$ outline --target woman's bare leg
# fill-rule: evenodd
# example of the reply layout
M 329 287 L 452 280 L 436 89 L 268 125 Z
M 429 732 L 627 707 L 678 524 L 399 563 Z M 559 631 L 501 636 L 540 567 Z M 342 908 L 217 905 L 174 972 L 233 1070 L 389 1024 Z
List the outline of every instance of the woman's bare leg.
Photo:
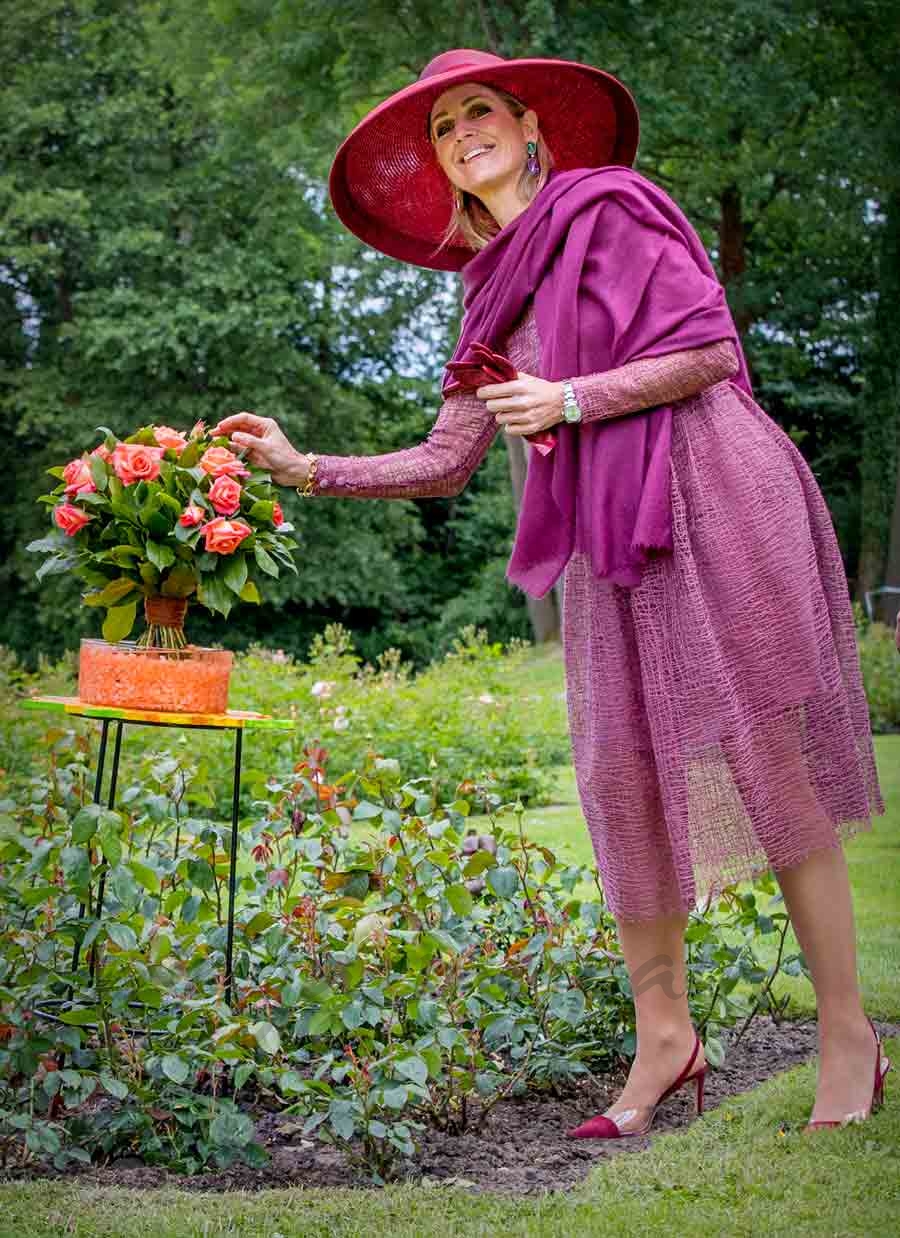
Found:
M 684 951 L 684 933 L 689 917 L 684 913 L 639 922 L 616 920 L 618 937 L 634 992 L 637 1030 L 637 1052 L 623 1092 L 606 1112 L 625 1131 L 643 1126 L 646 1121 L 646 1110 L 675 1079 L 687 1063 L 694 1044 L 694 1035 L 688 1007 Z M 698 1067 L 705 1062 L 702 1047 L 693 1066 Z M 616 1117 L 632 1109 L 638 1111 L 631 1118 Z
M 866 1109 L 871 1101 L 875 1060 L 875 1041 L 862 1008 L 857 972 L 855 926 L 846 860 L 842 846 L 816 851 L 800 864 L 775 872 L 799 943 L 809 967 L 816 995 L 818 1018 L 818 1081 L 812 1120 L 840 1120 L 845 1114 Z

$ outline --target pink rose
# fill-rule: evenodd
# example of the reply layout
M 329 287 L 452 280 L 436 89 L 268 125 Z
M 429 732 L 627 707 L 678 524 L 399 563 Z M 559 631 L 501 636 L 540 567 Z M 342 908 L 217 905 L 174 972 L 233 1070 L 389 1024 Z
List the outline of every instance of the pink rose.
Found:
M 89 464 L 83 457 L 72 461 L 66 465 L 63 474 L 63 479 L 66 484 L 65 489 L 66 495 L 70 497 L 83 493 L 90 493 L 96 490 Z
M 71 537 L 77 534 L 91 520 L 90 516 L 81 509 L 69 503 L 64 503 L 54 509 L 54 518 L 57 525 L 67 536 Z
M 160 474 L 160 461 L 165 449 L 159 446 L 154 447 L 141 444 L 129 444 L 119 442 L 112 453 L 112 466 L 118 478 L 127 486 L 142 481 L 154 481 Z
M 225 475 L 236 477 L 247 476 L 249 471 L 238 457 L 227 448 L 219 446 L 209 448 L 200 459 L 199 465 L 206 473 L 214 477 L 219 477 Z
M 202 529 L 206 551 L 221 554 L 230 554 L 234 552 L 245 538 L 251 535 L 252 529 L 244 522 L 240 520 L 230 520 L 218 517 L 204 525 Z
M 213 482 L 208 493 L 209 500 L 217 513 L 223 516 L 231 516 L 239 510 L 242 488 L 234 478 L 223 473 Z
M 285 521 L 283 511 L 279 502 L 275 502 L 273 508 L 273 513 L 272 517 L 276 529 L 286 522 Z
M 204 508 L 195 504 L 189 504 L 183 511 L 179 519 L 179 523 L 185 527 L 193 527 L 202 523 L 206 517 L 206 512 Z
M 168 426 L 153 427 L 153 431 L 157 444 L 166 449 L 172 449 L 180 452 L 187 446 L 188 440 L 182 433 Z
M 102 443 L 95 447 L 90 454 L 99 458 L 106 462 L 110 462 L 112 458 L 112 454 L 105 444 L 106 443 Z
M 206 423 L 202 420 L 198 420 L 191 429 L 189 436 L 191 440 L 202 438 L 206 433 Z

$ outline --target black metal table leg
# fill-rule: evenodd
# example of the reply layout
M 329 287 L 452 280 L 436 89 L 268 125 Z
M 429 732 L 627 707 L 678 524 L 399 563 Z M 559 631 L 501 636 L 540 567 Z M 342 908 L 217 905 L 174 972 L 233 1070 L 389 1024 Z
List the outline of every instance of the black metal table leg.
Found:
M 111 811 L 114 807 L 121 750 L 124 722 L 120 720 L 117 725 L 107 802 L 107 808 Z M 98 889 L 95 913 L 97 919 L 101 918 L 104 898 L 106 872 L 108 868 L 108 863 L 106 863 L 101 874 Z M 90 976 L 93 981 L 96 962 L 96 953 L 92 949 L 90 963 Z
M 93 797 L 93 804 L 101 804 L 103 779 L 110 719 L 102 719 L 100 746 L 98 755 Z M 80 941 L 76 940 L 73 952 L 72 965 L 72 975 L 77 971 L 80 955 Z M 89 904 L 81 903 L 79 907 L 79 920 L 84 918 L 85 911 L 90 909 Z
M 232 828 L 230 857 L 225 972 L 226 998 L 230 1006 L 233 996 L 233 962 L 234 918 L 236 891 L 236 876 L 239 827 L 241 766 L 242 754 L 242 731 L 239 727 L 235 732 L 232 814 Z

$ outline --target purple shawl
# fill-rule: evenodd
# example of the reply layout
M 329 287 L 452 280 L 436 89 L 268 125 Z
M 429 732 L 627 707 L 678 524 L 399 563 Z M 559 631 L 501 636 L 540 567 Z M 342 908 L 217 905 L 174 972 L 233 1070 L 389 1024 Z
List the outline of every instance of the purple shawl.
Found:
M 752 395 L 741 345 L 722 289 L 701 241 L 680 209 L 660 188 L 627 167 L 612 166 L 555 173 L 531 204 L 463 267 L 465 317 L 453 360 L 460 360 L 474 340 L 500 350 L 532 298 L 542 348 L 541 377 L 554 381 L 610 370 L 632 361 L 732 339 L 741 362 L 736 384 Z M 553 586 L 574 550 L 589 554 L 595 574 L 629 588 L 640 584 L 643 566 L 654 553 L 672 553 L 670 477 L 671 407 L 666 406 L 605 421 L 556 425 L 557 448 L 546 457 L 530 451 L 525 488 L 507 577 L 529 594 L 540 598 Z

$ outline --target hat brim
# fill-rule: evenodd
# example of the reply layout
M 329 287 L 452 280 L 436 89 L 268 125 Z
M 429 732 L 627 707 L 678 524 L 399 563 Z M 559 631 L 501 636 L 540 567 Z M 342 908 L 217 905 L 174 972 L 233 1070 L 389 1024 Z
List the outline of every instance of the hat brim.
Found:
M 452 192 L 426 133 L 429 114 L 435 101 L 448 87 L 468 81 L 503 88 L 536 112 L 542 135 L 558 171 L 612 164 L 631 166 L 637 150 L 639 131 L 638 109 L 629 91 L 616 77 L 590 66 L 562 60 L 523 59 L 489 64 L 470 64 L 414 82 L 377 106 L 354 129 L 337 150 L 329 178 L 330 196 L 337 214 L 346 227 L 372 247 L 392 257 L 429 269 L 459 271 L 475 252 L 462 243 L 439 247 L 452 215 Z

